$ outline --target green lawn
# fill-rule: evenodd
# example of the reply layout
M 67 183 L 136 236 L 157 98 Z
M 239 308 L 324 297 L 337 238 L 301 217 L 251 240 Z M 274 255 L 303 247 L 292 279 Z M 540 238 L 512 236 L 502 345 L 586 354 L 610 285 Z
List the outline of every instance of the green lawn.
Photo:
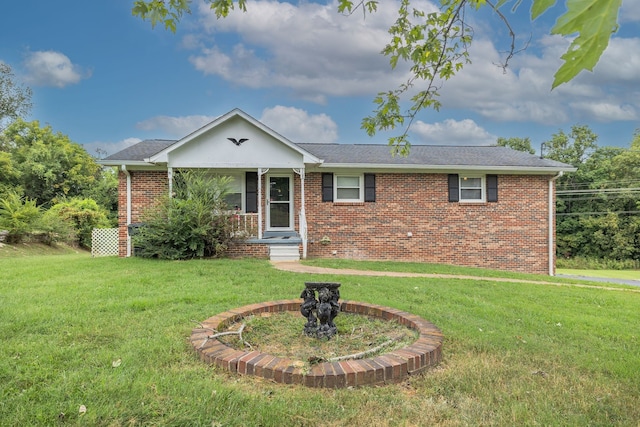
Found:
M 232 308 L 256 302 L 298 297 L 309 275 L 276 271 L 268 262 L 252 260 L 165 262 L 139 259 L 91 258 L 85 254 L 0 258 L 0 426 L 53 425 L 286 426 L 559 425 L 637 426 L 640 421 L 640 293 L 631 291 L 472 280 L 314 275 L 313 280 L 340 281 L 342 297 L 399 308 L 419 315 L 439 326 L 445 335 L 443 364 L 402 384 L 371 388 L 323 390 L 281 385 L 249 377 L 239 377 L 200 363 L 187 341 L 195 322 Z M 510 274 L 514 278 L 532 278 Z

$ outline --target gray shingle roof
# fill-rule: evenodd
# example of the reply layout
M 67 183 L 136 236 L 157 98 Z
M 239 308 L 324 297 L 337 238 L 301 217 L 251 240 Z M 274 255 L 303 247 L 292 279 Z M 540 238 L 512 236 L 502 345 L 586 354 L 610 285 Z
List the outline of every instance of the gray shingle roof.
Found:
M 145 140 L 109 156 L 102 160 L 103 162 L 108 161 L 141 161 L 163 150 L 177 141 L 173 140 L 166 140 L 154 139 L 152 140 Z
M 425 167 L 432 166 L 436 167 L 459 166 L 531 168 L 550 168 L 571 169 L 570 165 L 547 159 L 542 159 L 537 156 L 504 147 L 492 146 L 446 146 L 412 145 L 409 156 L 392 156 L 388 145 L 372 144 L 332 144 L 324 143 L 316 144 L 305 143 L 296 145 L 323 160 L 325 165 L 337 165 L 398 166 L 402 167 L 419 166 Z M 161 140 L 156 139 L 143 141 L 105 158 L 100 162 L 112 164 L 143 161 L 173 144 L 176 140 Z
M 537 156 L 505 147 L 493 146 L 448 146 L 414 145 L 410 146 L 410 153 L 407 157 L 399 156 L 392 156 L 389 145 L 371 144 L 358 144 L 354 145 L 338 144 L 297 144 L 302 148 L 324 160 L 325 164 L 351 164 L 417 166 L 469 166 L 492 167 L 548 167 L 555 168 L 562 167 L 566 168 L 571 166 L 548 159 L 542 159 Z

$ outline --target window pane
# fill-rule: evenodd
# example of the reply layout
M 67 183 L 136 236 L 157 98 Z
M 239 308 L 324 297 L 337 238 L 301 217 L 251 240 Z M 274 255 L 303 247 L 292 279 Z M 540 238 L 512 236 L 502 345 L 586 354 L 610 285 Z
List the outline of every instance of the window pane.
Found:
M 337 186 L 338 188 L 345 187 L 359 187 L 360 183 L 360 178 L 356 176 L 338 176 L 337 179 Z
M 337 191 L 337 199 L 340 200 L 358 200 L 360 197 L 360 190 L 357 188 L 338 188 Z
M 482 196 L 482 190 L 480 189 L 461 189 L 460 193 L 461 197 L 461 199 L 466 200 L 481 200 Z
M 464 179 L 464 178 L 460 180 L 460 187 L 463 188 L 481 188 L 482 180 L 481 178 L 468 178 Z
M 242 207 L 242 194 L 240 193 L 231 193 L 226 195 L 224 199 L 229 209 L 240 210 Z

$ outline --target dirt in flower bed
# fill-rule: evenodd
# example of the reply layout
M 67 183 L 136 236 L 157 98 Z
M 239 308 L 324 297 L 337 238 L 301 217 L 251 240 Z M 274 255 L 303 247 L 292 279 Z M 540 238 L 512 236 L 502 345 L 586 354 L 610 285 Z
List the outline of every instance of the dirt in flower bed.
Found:
M 249 316 L 230 326 L 227 331 L 238 331 L 243 324 L 242 336 L 243 342 L 235 335 L 222 336 L 218 338 L 227 345 L 237 349 L 245 350 L 250 349 L 275 356 L 307 363 L 315 363 L 364 352 L 377 347 L 381 348 L 374 353 L 366 354 L 367 358 L 392 351 L 409 345 L 417 339 L 418 333 L 394 321 L 388 321 L 350 313 L 340 313 L 334 321 L 338 329 L 337 335 L 330 339 L 319 339 L 305 335 L 303 331 L 306 320 L 299 312 L 280 312 Z

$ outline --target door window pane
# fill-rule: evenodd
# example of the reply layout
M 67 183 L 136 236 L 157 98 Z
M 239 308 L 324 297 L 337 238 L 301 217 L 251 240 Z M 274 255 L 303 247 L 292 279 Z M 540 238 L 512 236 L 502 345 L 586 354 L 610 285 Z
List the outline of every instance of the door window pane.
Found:
M 289 201 L 289 177 L 270 177 L 270 201 Z
M 288 228 L 290 225 L 289 221 L 290 219 L 290 203 L 271 203 L 270 208 L 270 227 L 281 227 Z

